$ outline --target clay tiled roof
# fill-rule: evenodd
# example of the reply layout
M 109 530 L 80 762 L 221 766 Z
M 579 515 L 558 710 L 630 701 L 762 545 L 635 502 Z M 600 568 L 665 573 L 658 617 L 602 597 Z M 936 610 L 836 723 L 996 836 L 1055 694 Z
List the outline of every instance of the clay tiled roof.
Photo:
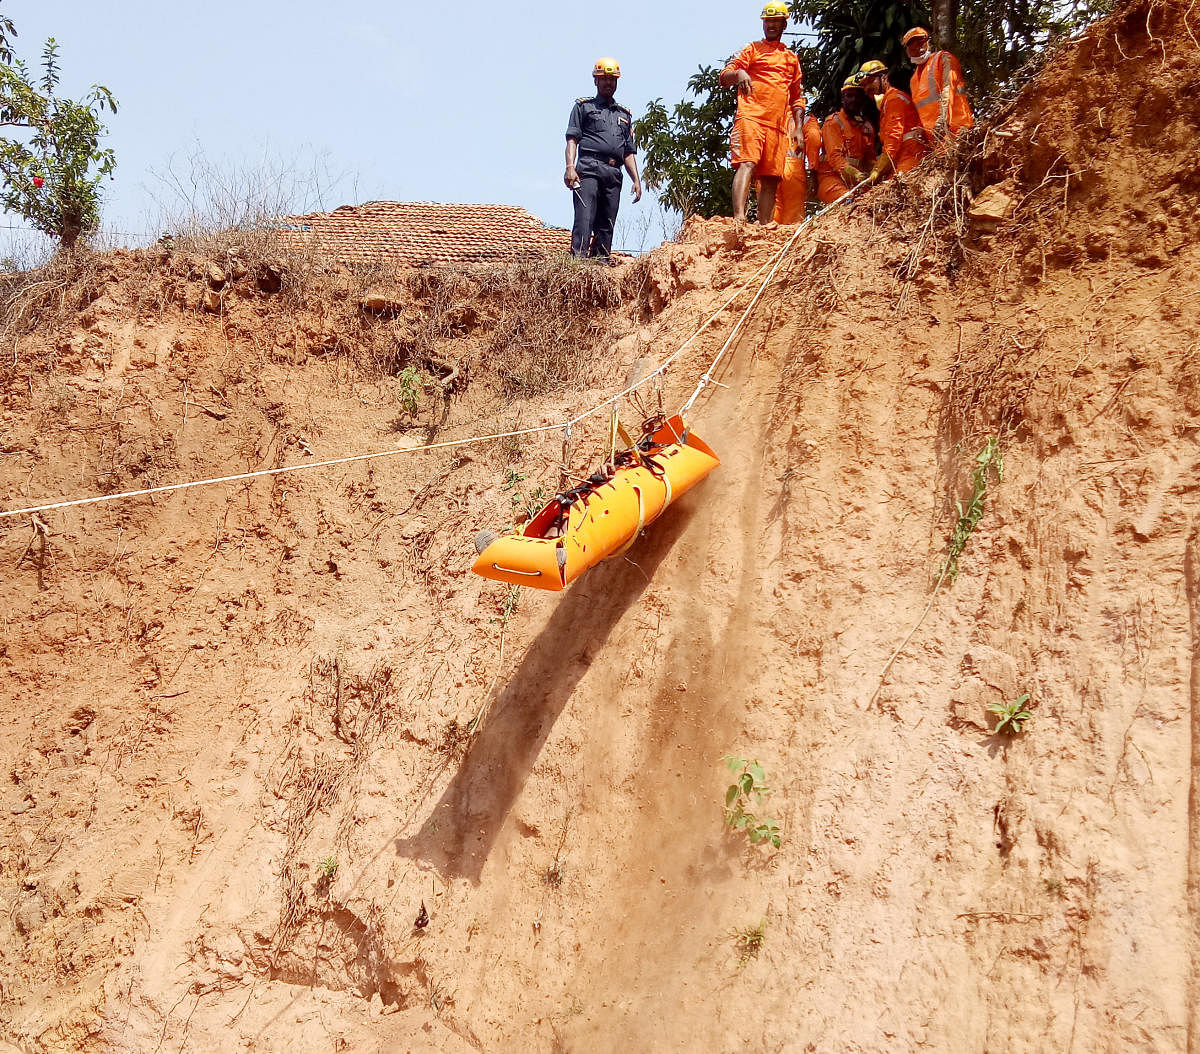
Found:
M 347 264 L 395 263 L 409 266 L 486 262 L 547 253 L 567 252 L 570 245 L 570 230 L 548 227 L 523 208 L 504 205 L 371 202 L 356 206 L 344 206 L 332 212 L 284 218 L 277 229 L 298 248 L 315 248 L 320 254 Z

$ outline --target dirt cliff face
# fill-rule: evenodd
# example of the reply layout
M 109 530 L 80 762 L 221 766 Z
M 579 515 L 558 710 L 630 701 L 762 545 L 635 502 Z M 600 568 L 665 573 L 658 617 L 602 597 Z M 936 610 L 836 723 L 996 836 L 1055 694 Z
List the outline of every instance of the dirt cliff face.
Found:
M 1200 812 L 1196 809 L 1200 332 L 1197 16 L 1162 0 L 1131 5 L 1066 48 L 982 136 L 970 159 L 877 192 L 801 234 L 691 418 L 724 465 L 657 522 L 627 556 L 592 571 L 562 596 L 514 592 L 468 575 L 474 531 L 503 525 L 558 487 L 562 434 L 549 433 L 43 514 L 46 529 L 1 519 L 0 1037 L 32 1050 L 975 1050 L 1184 1050 L 1200 1042 L 1194 972 L 1200 891 Z M 7 293 L 20 328 L 0 393 L 2 509 L 559 422 L 670 353 L 786 244 L 790 229 L 742 232 L 712 220 L 636 264 L 610 272 L 393 276 L 392 286 L 335 273 L 304 293 L 272 262 L 165 251 L 95 257 Z M 754 846 L 724 830 L 725 754 L 762 762 L 782 847 Z M 996 436 L 1004 463 L 951 578 L 933 594 L 978 453 Z M 677 408 L 725 340 L 761 277 L 666 373 L 661 398 Z M 602 415 L 572 436 L 576 472 L 598 460 L 608 439 Z M 1028 695 L 1032 718 L 1019 735 L 996 734 L 990 709 Z M 967 194 L 988 185 L 991 203 L 969 229 Z M 565 343 L 546 322 L 567 313 L 585 340 Z M 626 418 L 658 406 L 652 385 Z

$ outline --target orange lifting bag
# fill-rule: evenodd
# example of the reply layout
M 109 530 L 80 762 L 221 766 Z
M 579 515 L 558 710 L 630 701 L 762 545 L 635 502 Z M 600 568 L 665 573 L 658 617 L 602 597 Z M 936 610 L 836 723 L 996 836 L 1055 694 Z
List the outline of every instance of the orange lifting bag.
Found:
M 672 501 L 706 477 L 720 463 L 717 455 L 676 416 L 669 419 L 630 450 L 619 453 L 611 479 L 597 474 L 585 485 L 557 496 L 518 531 L 496 537 L 484 531 L 476 541 L 480 552 L 472 570 L 485 578 L 558 592 L 600 561 L 628 550 L 645 526 L 653 522 Z

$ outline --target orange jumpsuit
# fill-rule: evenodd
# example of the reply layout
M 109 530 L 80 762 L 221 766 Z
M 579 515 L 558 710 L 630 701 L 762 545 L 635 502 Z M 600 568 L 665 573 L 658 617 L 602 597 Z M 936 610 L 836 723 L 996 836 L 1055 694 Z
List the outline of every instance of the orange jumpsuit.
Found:
M 784 175 L 778 187 L 774 220 L 782 224 L 794 224 L 803 220 L 808 191 L 807 186 L 807 172 L 817 170 L 821 146 L 821 135 L 820 122 L 810 114 L 804 122 L 803 138 L 804 142 L 804 157 L 799 156 L 793 148 L 787 155 Z M 793 121 L 789 126 L 789 136 L 795 126 Z
M 731 159 L 734 166 L 753 162 L 757 177 L 782 178 L 790 142 L 788 123 L 794 108 L 804 102 L 801 67 L 795 53 L 780 41 L 771 42 L 764 40 L 749 44 L 725 68 L 723 72 L 746 71 L 751 78 L 754 91 L 753 97 L 738 92 L 737 113 L 731 138 Z
M 910 96 L 895 87 L 889 87 L 885 93 L 881 109 L 880 132 L 884 153 L 889 157 L 896 173 L 910 172 L 930 151 L 929 136 L 924 129 L 917 111 Z
M 827 204 L 837 200 L 850 189 L 841 173 L 848 161 L 863 172 L 869 172 L 876 159 L 874 130 L 868 122 L 853 119 L 844 109 L 829 116 L 824 123 L 823 130 L 824 156 L 819 165 L 819 199 Z
M 962 130 L 974 126 L 974 121 L 965 86 L 965 81 L 959 61 L 948 51 L 936 51 L 915 70 L 911 79 L 912 99 L 924 128 L 932 136 L 940 115 L 943 96 L 948 96 L 947 116 L 949 137 L 954 137 Z
M 818 170 L 822 145 L 822 132 L 821 125 L 818 119 L 810 113 L 805 120 L 803 137 L 805 146 L 805 152 L 806 168 L 810 171 Z

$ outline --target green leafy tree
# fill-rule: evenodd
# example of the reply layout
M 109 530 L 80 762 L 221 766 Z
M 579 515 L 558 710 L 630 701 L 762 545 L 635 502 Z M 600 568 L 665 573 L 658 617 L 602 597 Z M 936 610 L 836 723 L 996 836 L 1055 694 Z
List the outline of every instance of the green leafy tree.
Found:
M 1058 35 L 1072 33 L 1111 10 L 1112 0 L 927 0 L 792 0 L 789 4 L 794 17 L 811 26 L 816 38 L 814 45 L 797 48 L 811 93 L 818 93 L 818 108 L 825 112 L 836 107 L 841 82 L 865 61 L 878 58 L 891 68 L 906 61 L 900 39 L 906 30 L 918 24 L 931 29 L 934 47 L 951 50 L 962 62 L 972 100 L 977 107 L 981 101 L 1013 83 L 1036 55 Z
M 793 0 L 789 5 L 794 18 L 812 28 L 806 39 L 815 38 L 815 43 L 795 48 L 804 71 L 806 88 L 817 112 L 826 114 L 839 108 L 841 84 L 867 60 L 877 59 L 892 67 L 903 58 L 904 50 L 899 42 L 905 31 L 915 25 L 928 24 L 928 10 L 919 2 L 908 3 L 903 0 Z
M 10 42 L 17 34 L 10 19 L 0 17 L 0 127 L 25 130 L 22 140 L 0 136 L 0 207 L 21 216 L 39 230 L 58 239 L 64 248 L 71 248 L 80 238 L 93 232 L 99 223 L 100 181 L 114 170 L 116 162 L 113 152 L 99 145 L 106 130 L 100 118 L 105 109 L 115 114 L 117 103 L 108 88 L 96 84 L 79 102 L 58 96 L 60 77 L 57 43 L 51 37 L 43 49 L 40 77 L 35 78 L 22 61 L 14 56 Z
M 934 43 L 953 49 L 962 62 L 973 100 L 981 100 L 998 92 L 1018 86 L 1020 79 L 1027 74 L 1028 66 L 1049 44 L 1062 37 L 1073 35 L 1085 26 L 1111 12 L 1114 0 L 953 0 L 954 43 L 947 43 L 939 37 Z
M 729 139 L 736 107 L 736 92 L 720 86 L 718 77 L 723 64 L 719 66 L 703 66 L 688 80 L 687 89 L 692 95 L 669 110 L 659 98 L 648 104 L 644 116 L 635 123 L 635 133 L 643 155 L 642 168 L 646 185 L 659 193 L 664 204 L 685 216 L 697 213 L 706 217 L 732 214 L 732 170 L 728 163 Z

